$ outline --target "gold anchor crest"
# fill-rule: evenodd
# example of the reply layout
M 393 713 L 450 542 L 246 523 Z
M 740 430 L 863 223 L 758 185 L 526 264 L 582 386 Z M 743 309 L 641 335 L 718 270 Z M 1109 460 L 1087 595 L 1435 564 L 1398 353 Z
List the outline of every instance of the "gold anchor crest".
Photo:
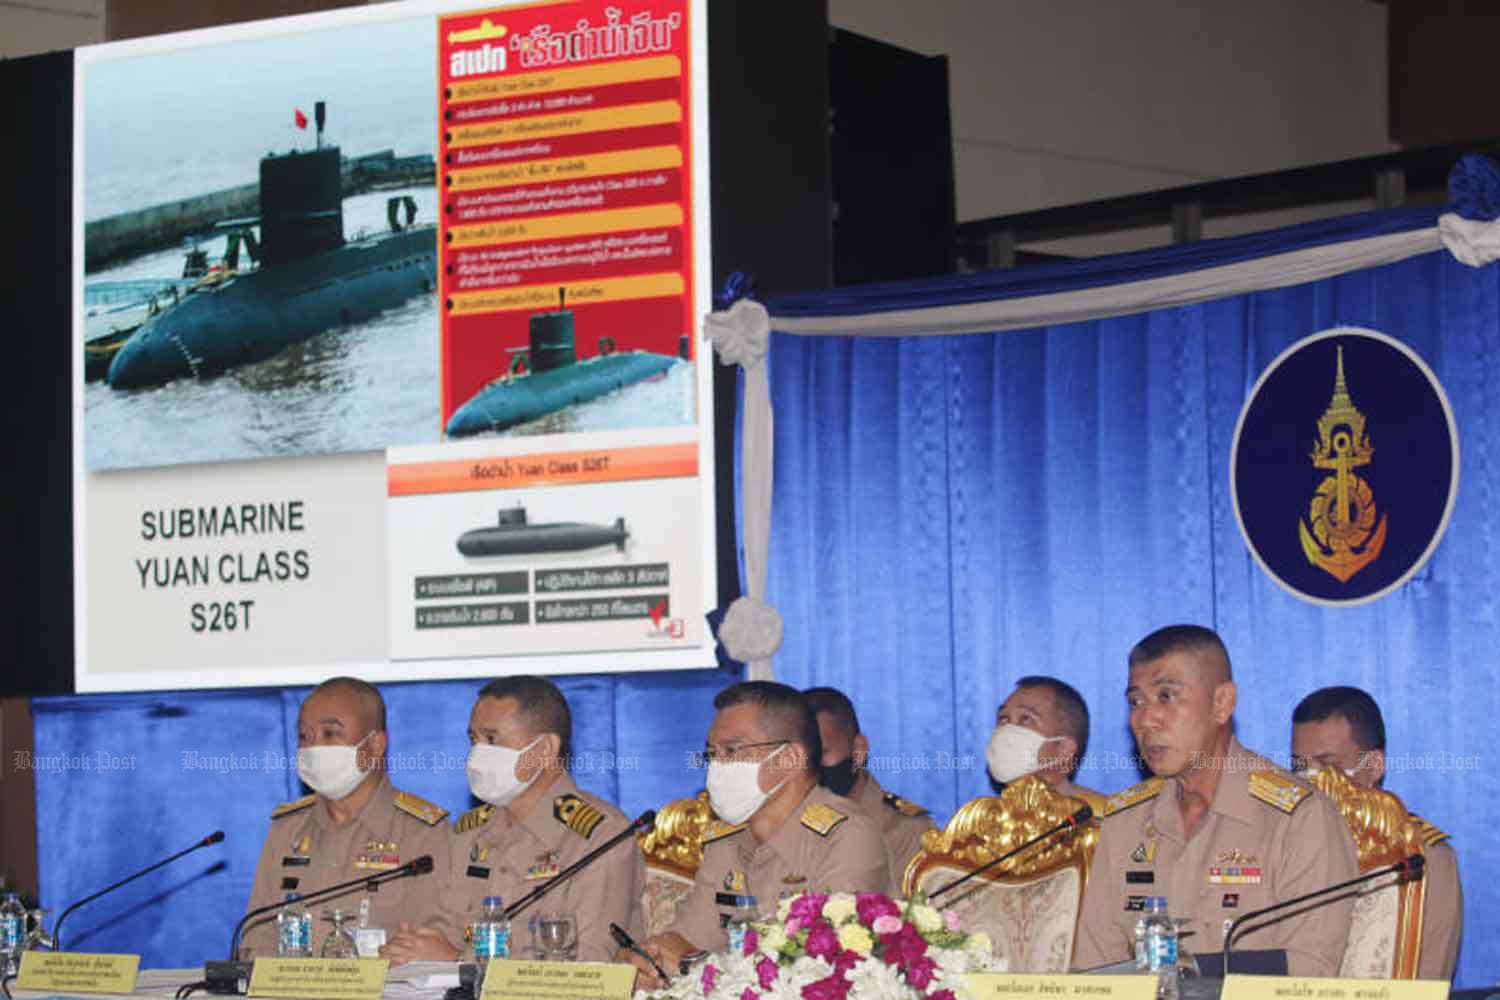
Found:
M 1344 583 L 1379 556 L 1386 538 L 1387 517 L 1378 514 L 1370 485 L 1352 470 L 1370 464 L 1375 450 L 1365 430 L 1365 416 L 1354 407 L 1346 387 L 1341 345 L 1337 350 L 1337 368 L 1333 396 L 1327 409 L 1317 421 L 1318 435 L 1310 456 L 1313 466 L 1334 472 L 1320 483 L 1310 503 L 1311 532 L 1308 523 L 1299 518 L 1298 527 L 1302 549 L 1310 562 Z

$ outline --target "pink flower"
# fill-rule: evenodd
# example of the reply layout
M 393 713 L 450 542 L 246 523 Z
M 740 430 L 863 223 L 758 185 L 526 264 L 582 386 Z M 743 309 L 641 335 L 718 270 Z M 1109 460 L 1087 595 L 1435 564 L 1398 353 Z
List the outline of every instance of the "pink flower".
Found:
M 875 919 L 871 928 L 876 935 L 884 936 L 897 933 L 903 924 L 899 917 L 888 914 L 879 916 Z
M 928 995 L 927 1000 L 957 1000 L 952 990 L 944 989 L 932 993 Z
M 739 1000 L 759 1000 L 759 995 L 753 990 L 747 987 L 740 996 Z
M 862 961 L 861 957 L 858 953 L 848 949 L 843 949 L 833 960 L 835 974 L 840 975 L 847 973 Z
M 779 970 L 777 963 L 769 957 L 763 956 L 756 965 L 756 971 L 761 988 L 769 990 L 778 978 Z
M 909 962 L 905 971 L 907 983 L 919 990 L 925 990 L 927 986 L 931 984 L 936 968 L 936 963 L 929 956 L 923 955 Z
M 746 929 L 743 945 L 743 955 L 748 956 L 754 954 L 758 946 L 758 935 L 754 927 Z
M 803 1000 L 844 1000 L 849 992 L 852 985 L 840 974 L 836 973 L 823 979 L 818 980 L 803 987 L 801 993 Z
M 943 913 L 946 929 L 951 932 L 956 932 L 960 930 L 960 921 L 956 913 L 952 910 L 945 910 Z
M 716 966 L 709 964 L 704 967 L 701 979 L 702 992 L 706 995 L 712 992 L 719 971 Z
M 884 915 L 899 916 L 901 909 L 887 896 L 880 893 L 856 893 L 856 909 L 860 922 L 867 926 L 873 926 L 875 920 Z
M 823 908 L 827 900 L 828 896 L 808 893 L 801 895 L 792 901 L 789 910 L 789 922 L 796 919 L 801 927 L 810 927 L 821 918 Z
M 883 947 L 883 958 L 887 963 L 906 969 L 917 959 L 924 955 L 928 947 L 927 943 L 911 925 L 903 923 L 899 931 L 892 934 L 882 935 L 880 940 Z
M 820 921 L 810 930 L 805 947 L 806 953 L 811 956 L 825 958 L 831 962 L 840 949 L 837 934 L 826 921 Z

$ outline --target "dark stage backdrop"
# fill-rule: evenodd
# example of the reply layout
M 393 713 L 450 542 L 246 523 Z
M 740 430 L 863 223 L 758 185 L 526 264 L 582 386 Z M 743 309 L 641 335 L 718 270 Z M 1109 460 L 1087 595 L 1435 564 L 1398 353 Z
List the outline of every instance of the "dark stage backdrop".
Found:
M 1082 689 L 1095 717 L 1084 783 L 1108 792 L 1135 782 L 1123 698 L 1125 653 L 1136 639 L 1165 622 L 1213 624 L 1227 639 L 1240 683 L 1239 734 L 1250 747 L 1284 757 L 1295 700 L 1325 683 L 1359 683 L 1382 701 L 1390 733 L 1390 788 L 1454 836 L 1469 892 L 1460 983 L 1488 982 L 1500 959 L 1495 893 L 1486 876 L 1500 810 L 1491 734 L 1500 703 L 1496 503 L 1500 503 L 1500 277 L 1435 254 L 1302 287 L 1131 317 L 1014 333 L 894 341 L 775 338 L 771 356 L 778 461 L 769 596 L 787 618 L 777 677 L 795 685 L 837 684 L 856 699 L 883 783 L 946 817 L 963 801 L 989 791 L 981 756 L 996 706 L 1020 674 L 1055 673 Z M 1401 590 L 1365 607 L 1324 610 L 1289 597 L 1259 571 L 1237 533 L 1226 476 L 1235 417 L 1256 375 L 1289 343 L 1338 323 L 1373 327 L 1408 342 L 1438 371 L 1454 404 L 1461 437 L 1463 479 L 1447 537 L 1428 566 Z M 294 753 L 293 717 L 300 691 L 37 699 L 36 745 L 39 755 L 135 755 L 132 770 L 47 772 L 37 775 L 43 898 L 55 907 L 222 826 L 228 842 L 70 919 L 70 943 L 93 951 L 142 951 L 147 965 L 188 965 L 219 954 L 244 903 L 271 806 L 300 793 L 292 770 L 193 768 L 191 753 L 238 760 Z M 699 787 L 686 755 L 701 742 L 723 673 L 562 680 L 578 719 L 579 752 L 599 755 L 579 781 L 634 813 Z M 461 766 L 466 718 L 475 684 L 388 685 L 399 783 L 456 811 L 467 805 Z M 610 751 L 633 766 L 603 768 Z

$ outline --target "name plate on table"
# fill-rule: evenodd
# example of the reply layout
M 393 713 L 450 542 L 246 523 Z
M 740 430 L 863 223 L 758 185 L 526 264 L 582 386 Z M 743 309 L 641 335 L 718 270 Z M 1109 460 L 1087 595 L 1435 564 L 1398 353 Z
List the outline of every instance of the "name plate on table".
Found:
M 491 962 L 484 979 L 480 1000 L 529 1000 L 533 998 L 586 998 L 604 1000 L 628 1000 L 632 996 L 636 969 L 635 965 L 620 963 L 519 961 L 497 959 Z
M 1089 1000 L 1156 1000 L 1156 977 L 1146 975 L 1051 975 L 996 973 L 970 973 L 965 978 L 966 991 L 977 1000 Z
M 1220 1000 L 1447 1000 L 1450 984 L 1445 981 L 1356 979 L 1304 977 L 1230 975 L 1225 980 Z
M 130 994 L 134 991 L 140 956 L 119 954 L 63 953 L 27 951 L 22 954 L 18 985 L 20 989 L 47 991 Z
M 382 959 L 342 959 L 268 958 L 255 959 L 248 990 L 250 996 L 289 998 L 315 998 L 319 1000 L 381 1000 L 389 961 Z

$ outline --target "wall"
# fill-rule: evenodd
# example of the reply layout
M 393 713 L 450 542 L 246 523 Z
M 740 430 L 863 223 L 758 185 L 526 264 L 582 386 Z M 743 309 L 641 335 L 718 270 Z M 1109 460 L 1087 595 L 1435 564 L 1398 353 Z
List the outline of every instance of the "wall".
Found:
M 1386 8 L 1369 0 L 1257 0 L 1253 4 L 1230 0 L 1140 0 L 1109 5 L 1090 0 L 946 0 L 916 8 L 906 0 L 830 0 L 832 24 L 928 54 L 949 56 L 958 215 L 960 221 L 1392 151 L 1386 132 Z M 1138 234 L 1041 244 L 1033 248 L 1087 254 L 1139 246 Z M 1261 227 L 1262 222 L 1209 221 L 1204 228 L 1209 237 Z M 1317 213 L 1331 216 L 1373 205 L 1373 201 Z M 1170 237 L 1165 225 L 1149 234 L 1158 243 Z M 1278 215 L 1272 225 L 1309 217 Z
M 105 39 L 106 0 L 47 0 L 43 2 L 21 2 L 0 2 L 0 58 L 14 58 L 101 42 Z

